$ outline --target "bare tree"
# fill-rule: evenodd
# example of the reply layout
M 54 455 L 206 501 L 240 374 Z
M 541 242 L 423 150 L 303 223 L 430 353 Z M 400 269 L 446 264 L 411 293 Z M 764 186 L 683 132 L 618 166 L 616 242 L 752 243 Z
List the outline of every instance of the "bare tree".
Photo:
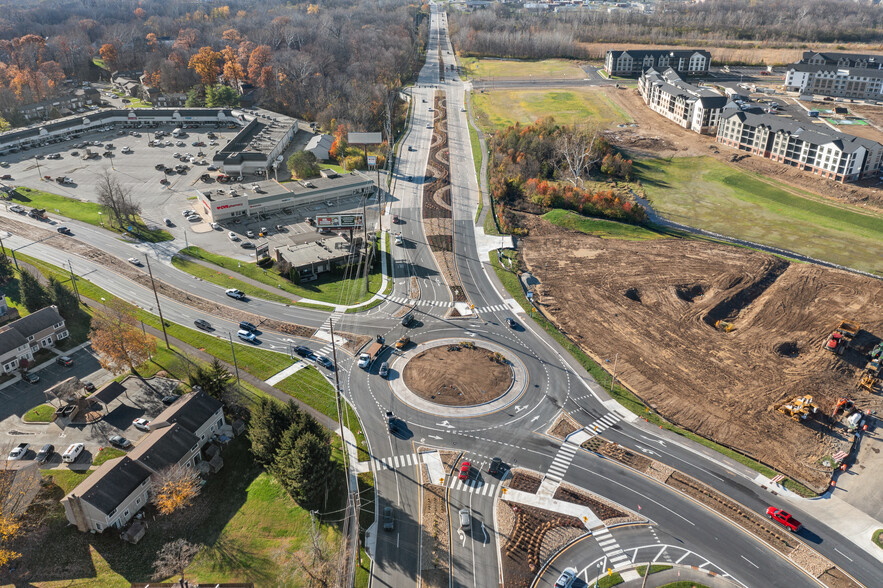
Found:
M 199 477 L 194 468 L 178 465 L 174 465 L 159 472 L 152 477 L 153 494 L 152 499 L 160 513 L 167 515 L 187 506 L 199 495 L 201 488 Z
M 596 143 L 598 136 L 598 127 L 594 125 L 586 125 L 563 128 L 555 143 L 555 149 L 559 159 L 562 163 L 558 170 L 565 174 L 565 179 L 575 186 L 582 186 L 584 178 L 595 164 L 601 160 L 600 154 L 596 148 Z
M 184 571 L 189 565 L 200 549 L 200 546 L 193 544 L 182 538 L 165 544 L 159 551 L 153 565 L 155 570 L 154 577 L 157 579 L 162 579 L 173 576 L 179 576 L 179 581 L 182 585 L 184 580 L 183 576 Z
M 112 215 L 116 224 L 123 227 L 133 221 L 141 211 L 140 205 L 133 199 L 131 189 L 122 185 L 117 178 L 108 169 L 98 179 L 96 188 L 98 196 L 98 203 L 106 208 Z

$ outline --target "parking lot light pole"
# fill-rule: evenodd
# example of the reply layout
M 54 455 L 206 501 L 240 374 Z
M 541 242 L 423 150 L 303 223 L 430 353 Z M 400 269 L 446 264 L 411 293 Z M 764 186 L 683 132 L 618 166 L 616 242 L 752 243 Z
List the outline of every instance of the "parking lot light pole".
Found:
M 157 306 L 158 313 L 161 321 L 161 325 L 167 349 L 170 349 L 170 345 L 169 343 L 165 325 L 158 297 L 152 272 L 149 261 L 149 257 L 145 254 L 146 263 L 150 277 L 151 281 L 152 288 L 154 293 Z

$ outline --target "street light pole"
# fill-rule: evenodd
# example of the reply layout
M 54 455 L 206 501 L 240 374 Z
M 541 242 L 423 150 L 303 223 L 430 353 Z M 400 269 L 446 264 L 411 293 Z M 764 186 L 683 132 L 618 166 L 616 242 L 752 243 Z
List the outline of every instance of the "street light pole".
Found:
M 162 313 L 158 297 L 152 272 L 149 261 L 149 257 L 145 254 L 146 263 L 150 277 L 151 281 L 152 288 L 154 293 L 157 306 L 158 313 L 161 321 L 161 325 L 167 349 L 170 349 L 170 347 Z

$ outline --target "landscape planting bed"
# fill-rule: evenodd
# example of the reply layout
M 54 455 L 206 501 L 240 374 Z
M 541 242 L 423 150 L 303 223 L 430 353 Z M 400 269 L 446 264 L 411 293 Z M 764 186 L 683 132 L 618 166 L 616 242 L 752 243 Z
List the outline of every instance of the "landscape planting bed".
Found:
M 816 464 L 850 441 L 836 430 L 829 428 L 825 415 L 839 396 L 850 395 L 861 409 L 883 410 L 882 397 L 857 391 L 858 377 L 865 364 L 864 355 L 883 333 L 883 315 L 880 311 L 883 289 L 882 281 L 807 264 L 791 264 L 775 257 L 750 250 L 694 240 L 668 239 L 633 241 L 609 239 L 563 230 L 531 215 L 523 220 L 530 230 L 521 256 L 527 268 L 541 281 L 535 293 L 543 312 L 589 355 L 598 361 L 618 355 L 617 377 L 662 416 L 705 437 L 742 452 L 819 491 L 827 486 L 831 471 Z M 851 348 L 842 357 L 823 350 L 824 341 L 841 320 L 853 320 L 863 325 Z M 790 420 L 774 409 L 777 404 L 803 394 L 812 395 L 821 409 L 816 418 L 804 424 Z M 730 322 L 736 328 L 728 333 L 714 327 L 718 319 Z
M 479 347 L 471 348 L 442 345 L 428 349 L 409 360 L 403 371 L 404 382 L 413 393 L 426 400 L 449 406 L 471 406 L 491 401 L 503 395 L 509 388 L 513 381 L 512 370 L 508 364 L 495 362 L 490 359 L 491 352 Z

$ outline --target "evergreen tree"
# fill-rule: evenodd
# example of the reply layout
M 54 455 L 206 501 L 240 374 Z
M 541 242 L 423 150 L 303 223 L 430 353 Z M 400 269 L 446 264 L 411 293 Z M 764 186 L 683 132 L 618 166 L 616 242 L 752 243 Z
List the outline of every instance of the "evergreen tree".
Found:
M 11 260 L 4 252 L 0 257 L 0 284 L 4 284 L 10 280 L 14 275 L 14 268 Z
M 251 450 L 255 460 L 265 466 L 273 463 L 282 435 L 291 424 L 287 421 L 286 409 L 274 400 L 262 397 L 252 411 L 248 434 L 251 442 Z
M 73 319 L 79 314 L 79 304 L 74 292 L 62 283 L 53 277 L 49 278 L 49 289 L 53 302 L 58 308 L 59 314 L 68 321 Z
M 221 399 L 230 381 L 231 375 L 218 359 L 215 357 L 209 367 L 205 368 L 201 367 L 197 367 L 196 371 L 191 374 L 189 379 L 191 386 L 198 386 L 209 395 L 216 398 Z
M 27 271 L 22 271 L 20 275 L 20 295 L 22 303 L 29 312 L 35 312 L 51 304 L 52 299 L 49 293 L 31 273 Z
M 273 468 L 274 473 L 288 493 L 300 504 L 308 509 L 321 507 L 328 488 L 328 484 L 333 467 L 331 460 L 331 448 L 326 435 L 320 436 L 310 433 L 298 435 L 296 426 L 292 426 L 284 435 Z

